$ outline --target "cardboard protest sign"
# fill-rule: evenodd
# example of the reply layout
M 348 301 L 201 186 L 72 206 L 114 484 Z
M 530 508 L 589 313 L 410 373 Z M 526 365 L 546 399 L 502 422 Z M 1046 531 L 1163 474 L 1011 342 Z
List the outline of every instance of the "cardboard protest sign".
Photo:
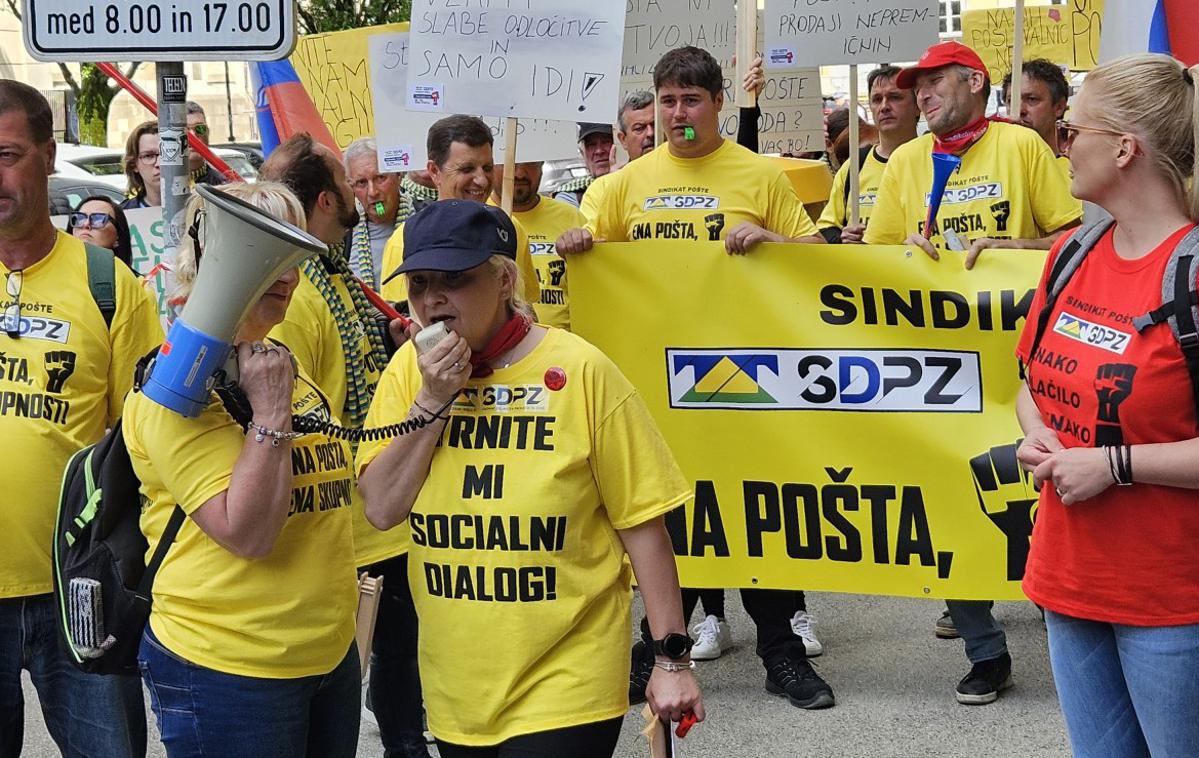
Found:
M 939 9 L 937 0 L 826 0 L 816 3 L 811 0 L 770 0 L 766 5 L 764 17 L 765 56 L 767 68 L 776 66 L 856 64 L 916 60 L 926 48 L 938 41 Z
M 444 113 L 467 112 L 506 117 L 609 121 L 618 95 L 621 53 L 623 43 L 625 3 L 619 0 L 525 0 L 500 7 L 469 8 L 459 0 L 416 0 L 412 6 L 411 49 L 405 107 Z
M 427 161 L 426 137 L 429 127 L 438 120 L 457 111 L 445 112 L 428 108 L 415 110 L 405 107 L 411 34 L 407 31 L 389 31 L 368 36 L 368 52 L 372 82 L 371 93 L 374 106 L 374 131 L 378 148 L 379 167 L 381 171 L 390 172 L 424 169 Z M 531 118 L 518 121 L 519 161 L 541 161 L 572 157 L 577 154 L 575 123 Z M 494 158 L 498 164 L 505 160 L 506 125 L 504 117 L 484 116 L 494 136 Z
M 1066 6 L 1026 6 L 1024 10 L 1024 60 L 1042 58 L 1066 67 L 1072 71 L 1089 71 L 1098 63 L 1104 0 L 1072 0 Z M 1014 24 L 1014 8 L 965 11 L 962 15 L 963 42 L 975 50 L 987 65 L 992 81 L 997 84 L 1011 71 L 1013 62 Z

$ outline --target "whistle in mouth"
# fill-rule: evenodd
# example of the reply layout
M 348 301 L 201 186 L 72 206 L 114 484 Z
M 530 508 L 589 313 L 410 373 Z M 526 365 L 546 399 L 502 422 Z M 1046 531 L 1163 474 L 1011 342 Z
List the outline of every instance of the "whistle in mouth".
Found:
M 383 216 L 385 211 L 385 207 L 383 201 L 376 201 L 374 204 L 374 209 L 375 213 L 379 216 Z
M 695 140 L 696 136 L 695 131 L 693 127 L 687 126 L 684 130 L 684 136 L 686 140 L 691 141 Z

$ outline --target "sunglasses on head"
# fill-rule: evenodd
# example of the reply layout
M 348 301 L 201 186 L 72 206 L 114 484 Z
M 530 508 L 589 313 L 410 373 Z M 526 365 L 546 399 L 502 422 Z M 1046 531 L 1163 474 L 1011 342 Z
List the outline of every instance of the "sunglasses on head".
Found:
M 87 226 L 92 229 L 100 229 L 105 227 L 114 220 L 112 215 L 104 212 L 85 213 L 81 212 L 74 212 L 70 214 L 69 219 L 72 227 L 80 227 Z

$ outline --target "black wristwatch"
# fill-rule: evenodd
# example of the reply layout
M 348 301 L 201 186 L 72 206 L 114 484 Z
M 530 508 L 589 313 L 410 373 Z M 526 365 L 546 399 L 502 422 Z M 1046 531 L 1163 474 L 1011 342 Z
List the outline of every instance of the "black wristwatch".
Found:
M 686 634 L 670 633 L 660 640 L 653 640 L 653 651 L 656 656 L 663 656 L 675 660 L 680 660 L 688 655 L 694 643 L 693 639 Z

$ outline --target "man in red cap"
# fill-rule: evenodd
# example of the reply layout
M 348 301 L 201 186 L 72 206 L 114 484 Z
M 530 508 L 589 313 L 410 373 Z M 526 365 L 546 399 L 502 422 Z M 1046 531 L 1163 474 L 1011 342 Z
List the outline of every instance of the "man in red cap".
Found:
M 955 41 L 932 45 L 915 65 L 900 72 L 895 81 L 900 88 L 915 90 L 917 101 L 931 132 L 902 146 L 893 153 L 881 182 L 876 205 L 864 238 L 867 244 L 908 244 L 918 246 L 936 260 L 940 250 L 966 250 L 965 267 L 970 269 L 984 248 L 1048 248 L 1058 237 L 1081 221 L 1082 205 L 1070 195 L 1068 180 L 1054 163 L 1054 154 L 1035 132 L 1021 126 L 987 119 L 985 113 L 991 86 L 986 66 L 972 49 Z M 949 179 L 933 228 L 925 229 L 933 171 L 930 155 L 935 152 L 959 156 L 962 164 Z
M 988 120 L 984 115 L 991 88 L 986 66 L 972 49 L 955 41 L 931 46 L 916 64 L 895 76 L 898 88 L 915 90 L 917 103 L 929 126 L 930 132 L 895 149 L 886 165 L 865 237 L 866 244 L 902 244 L 918 246 L 936 260 L 940 250 L 966 250 L 965 268 L 971 268 L 983 248 L 1047 248 L 1059 236 L 1078 224 L 1082 215 L 1081 204 L 1070 195 L 1068 180 L 1055 163 L 1054 154 L 1036 132 L 1016 124 Z M 956 699 L 963 704 L 987 704 L 997 699 L 999 691 L 1011 685 L 1011 660 L 1002 626 L 993 618 L 990 601 L 947 601 L 950 618 L 937 622 L 938 637 L 962 636 L 972 668 L 956 687 Z M 933 152 L 960 156 L 960 166 L 949 178 L 932 229 L 926 228 L 933 177 Z

